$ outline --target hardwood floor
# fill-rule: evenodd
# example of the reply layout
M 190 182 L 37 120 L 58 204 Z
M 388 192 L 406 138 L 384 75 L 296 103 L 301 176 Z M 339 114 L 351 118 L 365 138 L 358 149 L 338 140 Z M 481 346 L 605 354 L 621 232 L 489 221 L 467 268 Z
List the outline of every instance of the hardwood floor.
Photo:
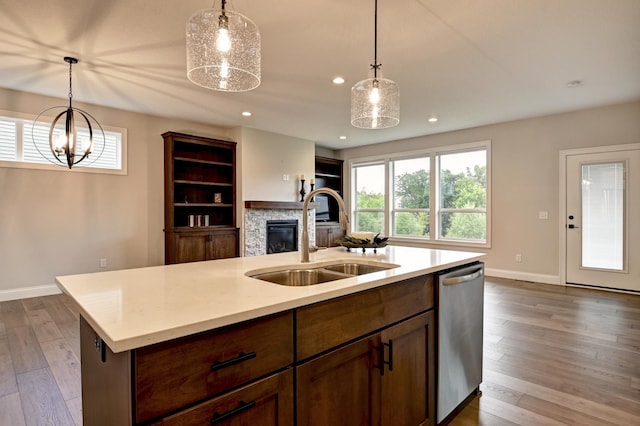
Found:
M 452 421 L 453 426 L 480 425 L 500 426 L 505 425 L 606 425 L 640 425 L 640 296 L 488 278 L 485 293 L 484 381 L 481 387 L 483 395 L 477 398 Z M 65 295 L 0 302 L 0 425 L 81 425 L 80 361 L 78 313 Z
M 527 283 L 516 281 L 488 278 L 485 289 L 485 322 L 482 396 L 477 398 L 452 422 L 451 426 L 482 425 L 599 425 L 640 425 L 640 296 L 577 288 Z

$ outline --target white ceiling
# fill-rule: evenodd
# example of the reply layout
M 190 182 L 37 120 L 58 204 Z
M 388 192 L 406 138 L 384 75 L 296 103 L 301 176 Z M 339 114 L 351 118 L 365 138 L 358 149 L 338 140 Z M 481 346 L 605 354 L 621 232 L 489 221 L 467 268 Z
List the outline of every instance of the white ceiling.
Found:
M 262 84 L 255 90 L 243 93 L 223 93 L 200 88 L 185 79 L 185 24 L 190 14 L 213 5 L 212 0 L 0 0 L 0 86 L 64 98 L 68 90 L 68 66 L 61 58 L 75 55 L 81 62 L 74 66 L 73 92 L 75 100 L 134 111 L 225 126 L 246 126 L 311 140 L 323 146 L 336 149 L 460 129 L 516 119 L 640 99 L 640 0 L 379 0 L 378 57 L 384 76 L 399 83 L 401 94 L 401 122 L 396 128 L 381 130 L 356 129 L 350 125 L 350 86 L 367 77 L 373 58 L 373 0 L 231 0 L 231 7 L 255 21 L 262 34 Z M 343 86 L 334 86 L 330 80 L 339 74 L 348 80 Z M 581 87 L 567 88 L 567 81 L 583 80 Z M 432 114 L 440 119 L 435 125 L 426 121 Z M 240 115 L 247 109 L 254 114 L 249 119 Z

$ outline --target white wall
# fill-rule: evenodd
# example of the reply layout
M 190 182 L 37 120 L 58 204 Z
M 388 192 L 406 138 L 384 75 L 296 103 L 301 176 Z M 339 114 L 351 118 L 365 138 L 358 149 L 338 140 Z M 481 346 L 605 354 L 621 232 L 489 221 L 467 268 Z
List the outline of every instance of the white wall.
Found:
M 557 283 L 559 279 L 559 240 L 563 218 L 559 218 L 559 150 L 640 142 L 640 102 L 633 102 L 542 117 L 503 123 L 459 131 L 390 142 L 369 146 L 343 150 L 338 153 L 345 161 L 346 167 L 351 159 L 387 153 L 417 150 L 421 148 L 446 146 L 485 140 L 492 140 L 492 247 L 487 251 L 486 266 L 496 275 L 545 282 Z M 538 211 L 549 211 L 549 220 L 538 220 Z M 515 263 L 515 253 L 522 254 L 522 263 Z M 349 174 L 346 173 L 345 188 L 349 186 Z
M 128 129 L 128 174 L 124 176 L 72 172 L 62 167 L 57 171 L 6 168 L 0 167 L 0 300 L 12 299 L 50 293 L 57 290 L 54 284 L 54 276 L 100 271 L 99 258 L 108 258 L 108 269 L 121 269 L 163 264 L 164 260 L 163 173 L 163 142 L 161 134 L 167 131 L 174 131 L 230 139 L 232 130 L 140 114 L 73 102 L 79 107 L 85 109 L 97 118 L 99 123 Z M 0 109 L 34 115 L 51 106 L 64 104 L 66 100 L 41 96 L 0 88 Z
M 242 165 L 241 169 L 242 181 L 242 201 L 299 201 L 300 183 L 297 176 L 304 174 L 307 181 L 305 185 L 308 193 L 308 179 L 314 176 L 315 168 L 315 143 L 311 141 L 248 128 L 242 128 Z M 289 181 L 283 180 L 283 175 L 289 175 Z

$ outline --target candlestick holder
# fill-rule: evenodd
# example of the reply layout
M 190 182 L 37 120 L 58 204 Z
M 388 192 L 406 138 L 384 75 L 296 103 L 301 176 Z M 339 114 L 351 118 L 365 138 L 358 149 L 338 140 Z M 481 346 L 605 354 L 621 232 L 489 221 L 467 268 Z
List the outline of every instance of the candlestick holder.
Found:
M 314 183 L 310 183 L 310 191 L 311 193 L 314 189 L 315 184 Z M 313 199 L 316 197 L 312 197 L 310 201 L 312 202 L 316 201 Z
M 305 201 L 304 200 L 304 197 L 306 193 L 304 187 L 305 179 L 300 179 L 301 184 L 301 188 L 299 192 L 301 196 L 300 201 L 301 202 Z

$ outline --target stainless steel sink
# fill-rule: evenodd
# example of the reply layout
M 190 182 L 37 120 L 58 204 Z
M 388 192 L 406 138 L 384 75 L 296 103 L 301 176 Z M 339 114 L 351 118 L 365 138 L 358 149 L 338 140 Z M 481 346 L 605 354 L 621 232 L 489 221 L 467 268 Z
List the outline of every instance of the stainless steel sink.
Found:
M 272 271 L 266 270 L 258 270 L 246 272 L 246 276 L 281 285 L 290 286 L 306 286 L 338 280 L 394 268 L 400 266 L 395 264 L 375 263 L 360 263 L 352 262 L 340 262 L 323 265 L 313 268 L 298 268 L 294 265 L 289 266 L 284 269 Z
M 281 285 L 294 286 L 305 286 L 347 278 L 350 276 L 345 274 L 332 271 L 322 268 L 316 268 L 312 269 L 292 269 L 270 272 L 254 275 L 251 277 Z
M 358 263 L 342 263 L 340 264 L 324 266 L 324 269 L 328 270 L 347 274 L 352 275 L 361 275 L 380 271 L 390 269 L 396 265 L 383 266 L 379 265 L 364 264 Z

